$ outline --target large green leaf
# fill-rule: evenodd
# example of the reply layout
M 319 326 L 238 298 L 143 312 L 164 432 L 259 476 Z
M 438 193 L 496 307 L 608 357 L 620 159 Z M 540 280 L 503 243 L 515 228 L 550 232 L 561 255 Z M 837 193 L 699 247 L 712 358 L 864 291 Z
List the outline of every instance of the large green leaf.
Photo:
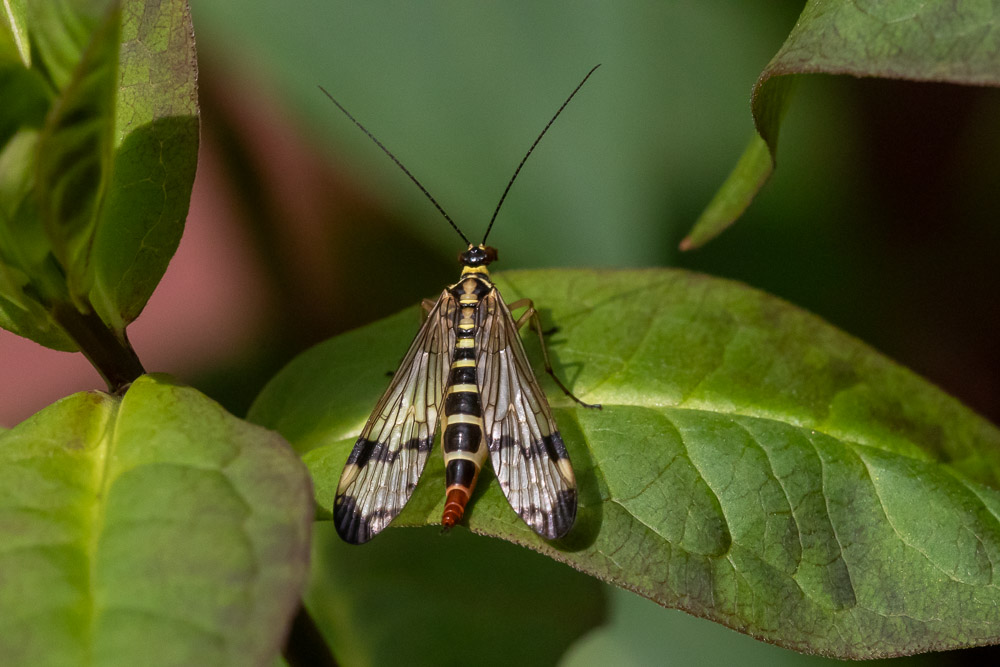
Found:
M 847 335 L 784 302 L 738 284 L 680 271 L 653 270 L 624 272 L 510 272 L 497 281 L 508 300 L 530 295 L 542 309 L 544 323 L 560 327 L 549 343 L 557 370 L 582 399 L 604 403 L 603 411 L 578 409 L 557 391 L 548 391 L 577 473 L 581 499 L 577 525 L 563 542 L 545 543 L 517 518 L 492 480 L 482 480 L 466 519 L 469 529 L 522 544 L 650 598 L 787 647 L 842 657 L 894 655 L 1000 641 L 1000 593 L 992 577 L 992 564 L 1000 555 L 1000 431 L 941 391 Z M 251 418 L 284 434 L 311 467 L 320 511 L 329 516 L 337 479 L 356 436 L 418 325 L 415 309 L 326 342 L 296 359 L 270 383 L 253 407 Z M 443 507 L 442 463 L 435 456 L 397 525 L 437 524 Z M 539 350 L 529 337 L 526 348 L 537 360 Z
M 312 504 L 308 474 L 281 437 L 237 419 L 194 390 L 173 384 L 167 377 L 142 376 L 121 400 L 99 392 L 73 394 L 0 435 L 0 524 L 4 538 L 0 551 L 0 653 L 7 664 L 58 665 L 82 664 L 109 665 L 267 664 L 277 653 L 306 577 Z
M 838 74 L 1000 87 L 1000 14 L 992 1 L 950 3 L 915 0 L 810 0 L 783 45 L 761 73 L 752 93 L 752 109 L 759 137 L 753 137 L 738 168 L 734 170 L 684 241 L 684 247 L 697 247 L 717 235 L 740 215 L 773 171 L 781 120 L 797 75 L 812 73 Z M 749 170 L 749 156 L 758 153 L 761 139 L 768 145 L 769 159 L 754 160 Z

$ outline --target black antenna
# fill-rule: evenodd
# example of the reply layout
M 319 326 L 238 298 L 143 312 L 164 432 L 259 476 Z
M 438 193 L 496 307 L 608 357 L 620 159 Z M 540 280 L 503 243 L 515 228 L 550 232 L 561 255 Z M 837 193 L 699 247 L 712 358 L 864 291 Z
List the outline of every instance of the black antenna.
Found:
M 559 108 L 555 114 L 549 121 L 535 140 L 521 161 L 507 185 L 495 209 L 483 238 L 482 245 L 484 245 L 500 209 L 512 185 L 528 158 L 552 124 L 588 79 L 600 65 L 600 64 L 594 66 L 572 92 Z
M 384 152 L 392 159 L 395 163 L 423 193 L 444 217 L 454 229 L 469 246 L 473 245 L 442 207 L 412 173 L 401 163 L 399 159 L 380 142 L 374 135 L 357 120 L 325 89 L 319 85 L 320 90 L 359 128 Z

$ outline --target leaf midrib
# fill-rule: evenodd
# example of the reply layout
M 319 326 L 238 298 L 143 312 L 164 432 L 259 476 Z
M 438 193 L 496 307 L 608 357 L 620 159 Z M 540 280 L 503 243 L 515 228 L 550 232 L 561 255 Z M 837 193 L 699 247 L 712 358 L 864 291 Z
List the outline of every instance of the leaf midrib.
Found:
M 96 624 L 100 611 L 97 598 L 97 558 L 100 541 L 103 534 L 106 521 L 107 500 L 111 482 L 110 475 L 113 453 L 117 439 L 118 425 L 121 414 L 121 398 L 109 396 L 108 409 L 104 414 L 103 432 L 99 439 L 100 444 L 92 449 L 95 457 L 94 468 L 99 479 L 98 490 L 90 509 L 91 527 L 85 553 L 88 560 L 88 579 L 86 593 L 87 604 L 86 613 L 86 622 L 82 639 L 86 658 L 84 664 L 94 664 L 94 639 L 96 635 Z

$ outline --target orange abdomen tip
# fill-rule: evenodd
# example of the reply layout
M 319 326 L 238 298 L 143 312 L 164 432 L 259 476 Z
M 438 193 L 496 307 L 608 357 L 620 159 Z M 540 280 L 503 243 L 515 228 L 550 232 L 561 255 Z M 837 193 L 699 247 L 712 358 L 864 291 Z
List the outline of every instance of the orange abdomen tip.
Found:
M 442 525 L 446 528 L 450 528 L 460 521 L 464 513 L 464 509 L 467 503 L 469 496 L 465 490 L 460 488 L 453 488 L 448 491 L 446 498 L 446 502 L 442 517 Z

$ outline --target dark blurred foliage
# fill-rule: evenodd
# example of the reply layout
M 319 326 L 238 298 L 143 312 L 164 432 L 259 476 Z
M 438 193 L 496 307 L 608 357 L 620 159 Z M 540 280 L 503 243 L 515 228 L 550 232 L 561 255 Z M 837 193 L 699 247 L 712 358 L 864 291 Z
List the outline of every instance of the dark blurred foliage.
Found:
M 837 106 L 833 124 L 818 128 L 792 110 L 790 130 L 783 133 L 782 148 L 790 148 L 797 132 L 821 132 L 844 140 L 831 155 L 812 156 L 817 169 L 810 177 L 786 176 L 782 167 L 798 168 L 779 154 L 776 177 L 736 226 L 701 251 L 680 257 L 678 265 L 738 279 L 781 296 L 820 315 L 930 380 L 995 422 L 1000 420 L 1000 348 L 994 343 L 1000 320 L 995 296 L 1000 286 L 997 258 L 1000 247 L 1000 188 L 1000 124 L 1000 90 L 887 80 L 819 77 L 805 85 L 799 97 L 808 97 L 814 88 L 823 87 Z M 767 218 L 788 179 L 812 190 L 798 229 Z M 698 210 L 699 202 L 691 202 L 692 213 Z M 848 182 L 850 190 L 835 186 Z

